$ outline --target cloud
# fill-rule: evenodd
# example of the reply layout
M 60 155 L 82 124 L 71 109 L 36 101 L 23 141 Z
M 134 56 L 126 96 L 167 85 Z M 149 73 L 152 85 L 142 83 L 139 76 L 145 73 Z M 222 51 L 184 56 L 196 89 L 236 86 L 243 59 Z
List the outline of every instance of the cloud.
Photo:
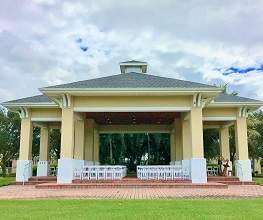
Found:
M 1 1 L 0 7 L 0 101 L 38 94 L 37 88 L 50 85 L 103 76 L 119 73 L 118 63 L 128 59 L 137 59 L 149 62 L 149 73 L 206 83 L 229 83 L 231 90 L 238 90 L 240 95 L 242 95 L 263 100 L 263 93 L 262 89 L 263 77 L 261 66 L 263 62 L 263 28 L 262 1 L 253 1 L 253 6 L 247 1 L 207 1 L 201 0 L 177 1 L 167 0 L 154 2 L 149 0 L 134 1 L 80 0 L 72 1 L 36 0 L 15 1 Z

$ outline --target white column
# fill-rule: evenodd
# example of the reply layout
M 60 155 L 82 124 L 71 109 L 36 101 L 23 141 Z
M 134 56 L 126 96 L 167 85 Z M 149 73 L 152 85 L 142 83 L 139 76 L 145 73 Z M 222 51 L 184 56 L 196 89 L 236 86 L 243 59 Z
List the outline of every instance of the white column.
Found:
M 250 160 L 248 154 L 248 150 L 247 131 L 247 127 L 246 118 L 247 117 L 238 115 L 237 120 L 236 118 L 235 128 L 236 148 L 237 159 L 235 162 L 236 172 L 236 176 L 239 177 L 240 181 L 252 181 L 251 161 Z
M 81 169 L 84 165 L 84 160 L 74 159 L 74 149 L 75 145 L 74 136 L 75 138 L 74 131 L 74 112 L 72 107 L 64 107 L 66 108 L 62 108 L 62 119 L 61 140 L 61 151 L 60 158 L 58 161 L 58 169 L 57 182 L 60 183 L 71 183 L 74 178 L 74 172 L 77 170 L 81 170 Z
M 190 113 L 190 125 L 191 141 L 192 149 L 191 170 L 191 178 L 193 183 L 206 183 L 207 181 L 206 163 L 206 159 L 204 158 L 203 137 L 203 129 L 202 112 L 202 108 L 200 107 L 193 107 Z
M 33 129 L 33 125 L 31 121 L 31 114 L 30 110 L 24 109 L 22 113 L 21 114 L 21 124 L 20 139 L 19 160 L 17 161 L 16 176 L 16 181 L 19 182 L 26 182 L 32 175 L 32 141 Z

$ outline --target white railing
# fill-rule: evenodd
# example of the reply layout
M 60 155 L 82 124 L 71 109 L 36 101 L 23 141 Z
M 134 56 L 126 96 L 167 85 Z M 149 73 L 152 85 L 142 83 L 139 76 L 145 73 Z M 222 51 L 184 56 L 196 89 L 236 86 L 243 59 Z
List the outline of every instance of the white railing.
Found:
M 127 170 L 126 166 L 122 166 L 116 165 L 112 166 L 94 165 L 92 166 L 84 166 L 83 169 L 79 170 L 75 170 L 74 175 L 74 179 L 87 180 L 116 180 L 121 179 L 126 176 L 127 176 Z
M 25 183 L 27 179 L 28 181 L 29 176 L 31 176 L 31 172 L 33 172 L 29 169 L 32 169 L 32 161 L 30 161 L 24 165 L 23 176 L 23 186 Z
M 207 169 L 207 176 L 218 176 L 219 174 L 219 168 L 215 166 L 208 166 Z
M 153 165 L 149 166 L 137 166 L 137 178 L 143 180 L 167 180 L 186 179 L 190 179 L 190 175 L 189 170 L 185 168 L 181 165 L 162 165 L 164 166 L 158 165 Z

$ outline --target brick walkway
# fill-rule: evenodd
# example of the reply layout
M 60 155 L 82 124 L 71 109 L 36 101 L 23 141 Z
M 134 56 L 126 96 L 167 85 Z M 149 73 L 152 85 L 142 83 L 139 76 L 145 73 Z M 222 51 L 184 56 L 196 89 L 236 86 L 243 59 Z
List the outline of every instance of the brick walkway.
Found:
M 178 198 L 236 198 L 263 197 L 263 186 L 254 185 L 252 186 L 231 186 L 227 189 L 178 189 L 174 188 L 170 189 L 169 188 L 165 189 L 165 188 L 160 189 L 156 188 L 108 188 L 74 189 L 37 189 L 33 186 L 9 185 L 11 186 L 1 187 L 0 190 L 0 199 L 26 199 L 49 198 L 82 198 L 105 199 L 156 199 L 161 198 L 165 199 Z

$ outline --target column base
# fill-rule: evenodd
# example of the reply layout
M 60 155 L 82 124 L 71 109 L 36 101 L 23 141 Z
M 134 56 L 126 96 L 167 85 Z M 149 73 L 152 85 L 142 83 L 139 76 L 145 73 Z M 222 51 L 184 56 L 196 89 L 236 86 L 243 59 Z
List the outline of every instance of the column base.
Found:
M 28 182 L 28 180 L 31 176 L 32 178 L 32 161 L 30 160 L 17 160 L 16 175 L 16 182 Z
M 58 162 L 58 170 L 57 179 L 57 183 L 72 183 L 72 182 L 74 178 L 74 171 L 81 170 L 84 165 L 84 160 L 70 159 L 59 159 Z
M 252 181 L 252 177 L 251 162 L 250 160 L 236 160 L 235 163 L 236 176 L 240 178 L 238 179 L 241 181 Z
M 182 161 L 180 160 L 174 160 L 176 161 L 172 161 L 171 160 L 170 165 L 182 165 Z
M 192 158 L 191 161 L 191 168 L 190 170 L 192 183 L 207 183 L 207 177 L 206 164 L 206 160 L 203 158 Z
M 49 174 L 49 165 L 48 161 L 39 161 L 37 165 L 37 176 L 48 176 Z
M 101 164 L 97 161 L 91 161 L 85 160 L 84 163 L 85 165 L 90 166 L 96 165 L 100 165 Z

